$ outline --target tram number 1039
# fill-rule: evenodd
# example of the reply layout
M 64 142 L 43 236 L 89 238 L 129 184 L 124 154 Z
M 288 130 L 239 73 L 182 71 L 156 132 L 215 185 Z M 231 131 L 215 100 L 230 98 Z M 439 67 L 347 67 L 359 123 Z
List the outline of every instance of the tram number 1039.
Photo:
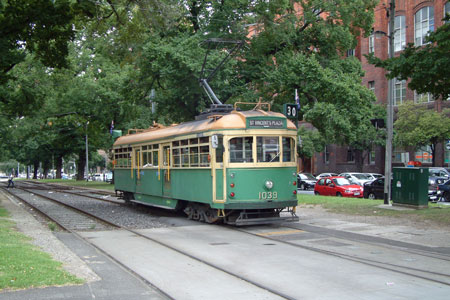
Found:
M 259 199 L 262 200 L 273 200 L 277 199 L 278 195 L 277 192 L 259 192 Z

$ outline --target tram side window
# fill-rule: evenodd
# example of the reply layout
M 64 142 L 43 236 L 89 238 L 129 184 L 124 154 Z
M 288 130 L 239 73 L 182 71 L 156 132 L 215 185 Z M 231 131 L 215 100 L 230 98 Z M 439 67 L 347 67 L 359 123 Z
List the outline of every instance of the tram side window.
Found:
M 152 148 L 152 163 L 153 167 L 157 167 L 159 163 L 158 156 L 159 150 L 159 146 L 158 144 L 154 144 Z
M 237 163 L 246 162 L 253 162 L 252 152 L 253 138 L 254 137 L 236 137 L 238 138 L 233 138 L 229 141 L 230 157 L 230 162 L 239 162 Z
M 173 167 L 180 167 L 180 153 L 179 149 L 176 149 L 176 148 L 172 150 L 173 154 L 172 152 L 173 160 Z
M 186 168 L 191 167 L 209 167 L 209 137 L 203 137 L 201 138 L 192 138 L 187 140 L 175 141 L 172 144 L 173 167 L 182 167 Z
M 116 166 L 114 167 L 123 168 L 131 167 L 131 148 L 119 148 L 121 149 L 116 149 L 115 152 L 114 157 L 116 162 Z
M 141 166 L 145 168 L 150 167 L 157 167 L 158 165 L 158 150 L 159 146 L 156 144 L 154 145 L 142 146 L 142 162 Z
M 292 162 L 295 160 L 294 157 L 295 143 L 293 138 L 287 137 L 282 137 L 283 151 L 283 162 Z
M 269 136 L 267 137 L 257 137 L 257 161 L 260 162 L 279 162 L 280 160 L 280 154 L 279 140 L 278 136 Z

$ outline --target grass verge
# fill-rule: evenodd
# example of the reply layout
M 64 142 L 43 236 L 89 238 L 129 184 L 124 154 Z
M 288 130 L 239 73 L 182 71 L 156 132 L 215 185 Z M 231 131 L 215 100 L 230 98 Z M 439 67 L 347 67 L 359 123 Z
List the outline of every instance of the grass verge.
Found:
M 393 210 L 380 208 L 379 206 L 383 204 L 383 200 L 372 200 L 361 198 L 349 198 L 326 196 L 308 195 L 300 194 L 296 196 L 300 205 L 320 205 L 325 209 L 330 212 L 351 215 L 374 216 L 381 216 L 401 218 L 415 218 L 416 221 L 421 221 L 434 223 L 438 225 L 450 226 L 450 205 L 445 205 L 437 203 L 430 203 L 428 208 L 413 210 Z
M 34 245 L 30 244 L 30 238 L 19 232 L 14 229 L 15 224 L 8 219 L 8 212 L 0 206 L 0 290 L 9 289 L 20 289 L 58 285 L 77 284 L 83 283 L 83 280 L 79 279 L 62 269 L 61 263 L 53 260 L 50 255 L 37 249 Z

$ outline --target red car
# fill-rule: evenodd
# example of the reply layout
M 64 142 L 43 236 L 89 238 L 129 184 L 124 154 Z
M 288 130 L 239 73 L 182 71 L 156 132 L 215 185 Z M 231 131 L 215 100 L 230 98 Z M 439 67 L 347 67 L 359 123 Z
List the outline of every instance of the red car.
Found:
M 347 179 L 341 176 L 334 176 L 320 179 L 315 185 L 314 190 L 315 195 L 339 196 L 350 197 L 354 197 L 363 198 L 363 187 L 352 183 Z

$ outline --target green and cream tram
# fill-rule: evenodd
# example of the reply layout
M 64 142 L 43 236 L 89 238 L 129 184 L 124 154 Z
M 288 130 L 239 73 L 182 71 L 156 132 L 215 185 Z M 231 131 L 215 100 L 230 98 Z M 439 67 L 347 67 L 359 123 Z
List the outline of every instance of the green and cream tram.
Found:
M 158 125 L 142 131 L 120 137 L 115 142 L 113 147 L 114 163 L 114 182 L 116 191 L 122 192 L 125 200 L 149 205 L 174 209 L 184 209 L 189 218 L 211 223 L 222 221 L 229 224 L 239 225 L 256 224 L 299 220 L 295 214 L 297 182 L 296 173 L 296 141 L 297 131 L 295 125 L 282 114 L 263 110 L 239 111 L 234 110 L 224 115 L 214 115 L 206 119 L 166 127 Z

